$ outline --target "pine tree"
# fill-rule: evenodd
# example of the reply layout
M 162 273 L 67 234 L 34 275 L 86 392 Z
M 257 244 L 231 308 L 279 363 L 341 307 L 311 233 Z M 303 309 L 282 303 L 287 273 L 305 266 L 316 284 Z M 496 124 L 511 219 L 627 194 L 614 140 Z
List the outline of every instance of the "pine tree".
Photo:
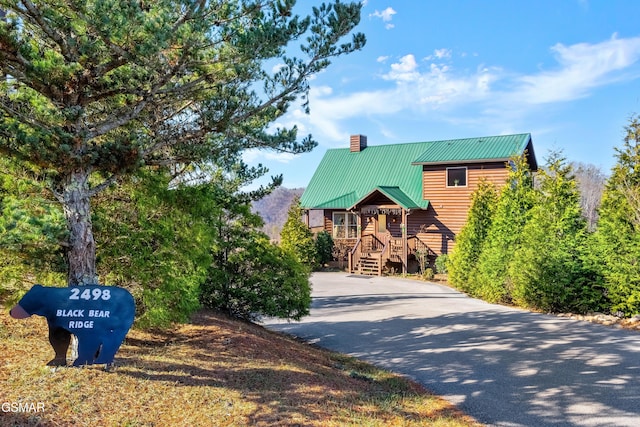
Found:
M 479 257 L 477 267 L 470 279 L 472 286 L 471 293 L 491 302 L 511 302 L 511 281 L 508 275 L 508 268 L 521 241 L 523 228 L 530 218 L 532 208 L 535 202 L 535 191 L 533 187 L 533 179 L 525 154 L 511 160 L 507 166 L 509 170 L 507 182 L 500 194 L 493 219 Z
M 328 263 L 333 259 L 333 251 L 334 245 L 333 240 L 330 234 L 326 231 L 322 231 L 317 234 L 315 241 L 316 241 L 317 260 L 321 267 Z
M 298 261 L 312 269 L 316 268 L 318 261 L 317 250 L 313 235 L 309 229 L 302 221 L 303 214 L 303 210 L 300 205 L 300 199 L 296 196 L 290 205 L 286 221 L 281 232 L 280 246 L 285 250 L 294 255 Z
M 632 117 L 625 129 L 626 133 L 622 148 L 616 148 L 617 162 L 607 183 L 602 199 L 597 230 L 594 239 L 592 255 L 597 263 L 602 266 L 602 273 L 605 279 L 605 286 L 611 305 L 611 311 L 631 315 L 640 314 L 640 116 Z
M 492 222 L 498 196 L 497 190 L 492 183 L 482 180 L 472 195 L 472 202 L 465 225 L 456 237 L 455 245 L 448 261 L 448 280 L 455 286 L 464 291 L 468 292 L 473 288 L 469 280 L 476 266 L 482 246 Z
M 212 262 L 210 249 L 217 238 L 206 218 L 218 210 L 217 204 L 203 188 L 194 186 L 185 186 L 169 189 L 170 173 L 146 172 L 137 174 L 119 185 L 101 192 L 94 200 L 93 224 L 98 247 L 97 271 L 107 284 L 128 288 L 137 299 L 136 320 L 138 325 L 144 327 L 165 327 L 174 322 L 188 321 L 191 314 L 200 307 L 200 286 L 205 281 L 208 269 Z
M 64 280 L 66 269 L 65 257 L 61 243 L 66 240 L 65 220 L 62 211 L 58 205 L 46 197 L 46 190 L 36 172 L 0 156 L 0 302 L 12 303 L 23 294 L 25 284 L 36 282 L 50 286 Z
M 218 208 L 207 217 L 215 235 L 214 244 L 211 250 L 213 261 L 207 273 L 207 279 L 201 287 L 201 300 L 205 306 L 225 311 L 232 316 L 250 320 L 254 320 L 262 316 L 268 316 L 298 320 L 309 312 L 311 299 L 308 267 L 299 262 L 295 254 L 271 243 L 266 235 L 259 231 L 263 224 L 262 220 L 257 214 L 251 213 L 250 205 L 228 196 L 228 192 L 219 192 L 218 196 L 224 197 L 226 201 L 219 200 L 216 204 Z M 203 191 L 211 191 L 205 187 Z
M 107 0 L 69 1 L 29 1 L 5 0 L 0 5 L 7 15 L 0 22 L 0 75 L 9 77 L 0 81 L 0 153 L 33 168 L 39 168 L 49 190 L 62 207 L 68 231 L 66 249 L 69 285 L 97 283 L 96 244 L 92 227 L 92 197 L 142 168 L 170 166 L 176 175 L 192 166 L 215 163 L 224 167 L 239 162 L 245 149 L 259 148 L 294 153 L 309 152 L 316 144 L 309 135 L 299 140 L 296 128 L 270 130 L 273 122 L 282 116 L 297 98 L 308 111 L 309 80 L 328 66 L 334 57 L 361 49 L 366 41 L 362 34 L 354 34 L 350 42 L 344 40 L 359 22 L 362 4 L 337 2 L 312 8 L 310 16 L 303 17 L 293 14 L 295 0 L 148 1 Z M 290 56 L 295 48 L 300 54 Z
M 513 259 L 509 266 L 509 275 L 513 284 L 512 296 L 515 304 L 551 312 L 569 311 L 574 312 L 583 312 L 599 309 L 602 298 L 592 285 L 592 276 L 583 262 L 587 233 L 587 224 L 582 214 L 579 192 L 572 168 L 560 154 L 552 151 L 547 160 L 547 165 L 539 174 L 539 196 L 535 205 L 531 211 L 531 218 L 525 225 L 522 232 L 521 243 L 515 252 Z

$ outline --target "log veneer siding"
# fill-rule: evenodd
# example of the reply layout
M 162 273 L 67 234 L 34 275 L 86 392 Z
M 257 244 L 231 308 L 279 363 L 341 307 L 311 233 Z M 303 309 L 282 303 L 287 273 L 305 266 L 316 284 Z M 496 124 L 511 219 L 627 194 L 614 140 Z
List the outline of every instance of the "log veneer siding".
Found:
M 412 213 L 408 218 L 408 234 L 416 233 L 438 254 L 450 252 L 453 246 L 454 237 L 460 232 L 466 221 L 471 202 L 471 195 L 476 190 L 481 179 L 491 182 L 499 189 L 504 186 L 508 177 L 508 170 L 504 162 L 467 164 L 467 185 L 455 187 L 447 186 L 447 169 L 441 165 L 423 165 L 423 198 L 430 201 L 428 210 Z M 453 168 L 461 165 L 449 165 Z

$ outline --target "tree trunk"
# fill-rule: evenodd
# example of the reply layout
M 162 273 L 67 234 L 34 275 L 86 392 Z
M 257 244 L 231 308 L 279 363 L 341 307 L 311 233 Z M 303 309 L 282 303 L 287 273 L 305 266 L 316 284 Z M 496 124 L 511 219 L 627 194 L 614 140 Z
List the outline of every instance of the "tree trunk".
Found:
M 63 179 L 60 197 L 63 207 L 69 233 L 69 245 L 67 253 L 68 271 L 68 286 L 95 284 L 99 283 L 96 271 L 96 247 L 92 228 L 90 202 L 90 192 L 89 181 L 90 169 L 78 169 L 71 172 Z

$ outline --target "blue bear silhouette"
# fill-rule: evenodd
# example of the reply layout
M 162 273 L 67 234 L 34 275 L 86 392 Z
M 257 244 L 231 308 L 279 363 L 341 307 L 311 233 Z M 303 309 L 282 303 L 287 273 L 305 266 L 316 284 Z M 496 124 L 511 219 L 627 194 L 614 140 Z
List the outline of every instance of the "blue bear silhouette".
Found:
M 118 287 L 94 285 L 66 287 L 62 288 L 34 285 L 10 312 L 13 318 L 25 318 L 34 314 L 46 317 L 49 329 L 49 340 L 55 352 L 55 357 L 47 364 L 53 366 L 66 365 L 66 355 L 72 334 L 76 336 L 78 341 L 78 356 L 72 365 L 77 366 L 88 364 L 112 364 L 115 355 L 134 321 L 135 311 L 135 303 L 133 297 L 126 289 Z

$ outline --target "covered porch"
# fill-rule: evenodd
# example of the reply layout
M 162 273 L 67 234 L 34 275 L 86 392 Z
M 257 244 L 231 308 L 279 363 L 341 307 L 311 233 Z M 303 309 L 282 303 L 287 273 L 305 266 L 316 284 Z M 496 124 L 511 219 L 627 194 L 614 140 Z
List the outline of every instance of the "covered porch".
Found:
M 409 271 L 409 261 L 434 254 L 418 234 L 408 234 L 407 229 L 408 218 L 418 207 L 397 187 L 377 187 L 372 191 L 348 209 L 344 224 L 333 224 L 337 229 L 337 236 L 344 236 L 346 240 L 339 244 L 347 246 L 346 253 L 349 273 L 372 275 L 381 275 L 386 267 L 395 268 L 405 274 Z M 354 234 L 353 225 L 354 219 L 356 225 Z M 351 220 L 351 227 L 347 224 Z

